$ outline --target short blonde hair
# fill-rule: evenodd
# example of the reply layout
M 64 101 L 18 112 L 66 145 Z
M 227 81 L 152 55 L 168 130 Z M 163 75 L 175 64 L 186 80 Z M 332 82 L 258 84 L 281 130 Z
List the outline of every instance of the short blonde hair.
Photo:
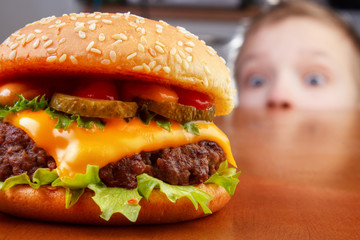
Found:
M 360 42 L 359 37 L 353 27 L 353 26 L 346 22 L 335 12 L 329 8 L 310 1 L 304 0 L 294 0 L 292 1 L 286 1 L 274 6 L 274 7 L 254 18 L 247 30 L 245 34 L 244 39 L 243 46 L 245 46 L 253 34 L 254 34 L 261 28 L 268 25 L 275 24 L 286 19 L 296 17 L 308 17 L 319 21 L 335 28 L 347 38 L 353 46 L 356 51 L 355 53 L 358 61 L 360 64 Z M 239 60 L 241 53 L 241 47 L 235 63 L 236 64 Z M 235 67 L 235 79 L 238 75 L 238 68 Z

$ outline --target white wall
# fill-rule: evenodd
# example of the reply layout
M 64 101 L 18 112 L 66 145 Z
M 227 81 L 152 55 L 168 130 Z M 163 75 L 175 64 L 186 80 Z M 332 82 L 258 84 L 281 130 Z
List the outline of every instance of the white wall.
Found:
M 0 43 L 4 41 L 10 34 L 23 27 L 28 23 L 33 22 L 42 18 L 54 15 L 59 16 L 65 13 L 79 12 L 82 11 L 81 4 L 76 0 L 0 0 Z

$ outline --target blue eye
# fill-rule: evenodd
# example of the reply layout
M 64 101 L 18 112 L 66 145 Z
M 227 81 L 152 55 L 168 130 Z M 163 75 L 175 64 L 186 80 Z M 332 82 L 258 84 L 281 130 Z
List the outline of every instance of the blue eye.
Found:
M 266 82 L 266 79 L 264 77 L 257 75 L 253 75 L 255 76 L 250 77 L 248 81 L 248 85 L 251 87 L 256 88 L 263 86 Z
M 326 81 L 324 76 L 320 74 L 310 74 L 305 77 L 305 81 L 306 85 L 313 86 L 320 86 L 324 84 L 325 84 Z

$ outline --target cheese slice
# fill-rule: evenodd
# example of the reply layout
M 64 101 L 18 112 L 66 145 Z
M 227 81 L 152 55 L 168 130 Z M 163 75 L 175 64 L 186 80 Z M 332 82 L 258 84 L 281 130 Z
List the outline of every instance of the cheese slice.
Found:
M 67 130 L 55 128 L 57 120 L 51 119 L 49 115 L 43 111 L 31 112 L 33 111 L 22 111 L 18 113 L 8 115 L 4 120 L 25 131 L 35 142 L 40 147 L 44 149 L 55 159 L 57 166 L 57 171 L 60 177 L 74 177 L 75 173 L 85 173 L 88 164 L 97 165 L 101 168 L 109 163 L 117 161 L 126 156 L 130 156 L 143 151 L 152 151 L 164 148 L 173 147 L 177 147 L 185 144 L 194 143 L 204 140 L 214 141 L 222 148 L 226 155 L 229 163 L 236 166 L 234 159 L 231 152 L 229 141 L 225 134 L 211 122 L 197 122 L 200 132 L 200 136 L 197 136 L 184 130 L 180 124 L 173 122 L 172 123 L 170 132 L 160 127 L 153 121 L 148 125 L 143 124 L 140 119 L 135 118 L 127 122 L 122 119 L 107 119 L 104 131 L 95 126 L 91 129 L 78 127 L 76 123 L 71 124 Z

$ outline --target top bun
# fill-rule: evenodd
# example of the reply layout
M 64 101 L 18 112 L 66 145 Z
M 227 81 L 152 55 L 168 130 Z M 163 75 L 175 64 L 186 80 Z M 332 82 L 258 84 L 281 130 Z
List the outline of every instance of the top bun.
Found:
M 120 79 L 154 81 L 165 84 L 175 85 L 205 93 L 213 99 L 217 115 L 226 115 L 233 109 L 234 90 L 231 81 L 230 73 L 223 59 L 218 56 L 214 49 L 208 46 L 196 36 L 181 27 L 173 27 L 163 21 L 154 21 L 130 14 L 87 13 L 65 15 L 61 17 L 48 17 L 30 24 L 14 33 L 0 45 L 0 81 L 17 78 L 16 76 L 36 73 L 89 74 L 104 74 Z

